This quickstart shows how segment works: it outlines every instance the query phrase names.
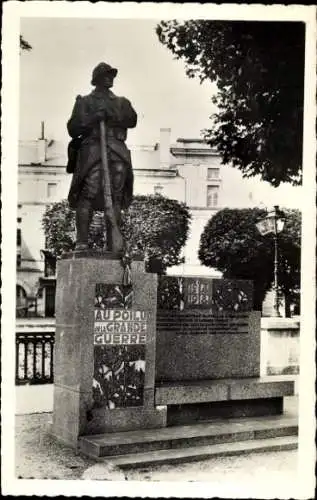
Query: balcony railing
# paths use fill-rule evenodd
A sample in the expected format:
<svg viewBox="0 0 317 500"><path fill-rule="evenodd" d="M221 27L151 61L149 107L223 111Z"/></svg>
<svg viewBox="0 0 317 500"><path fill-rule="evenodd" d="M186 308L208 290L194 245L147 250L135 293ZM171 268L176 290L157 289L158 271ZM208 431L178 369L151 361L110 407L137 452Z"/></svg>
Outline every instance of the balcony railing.
<svg viewBox="0 0 317 500"><path fill-rule="evenodd" d="M53 383L53 374L54 344L55 334L53 330L52 332L28 332L16 333L16 364L15 381L17 385L30 384L40 384Z"/></svg>

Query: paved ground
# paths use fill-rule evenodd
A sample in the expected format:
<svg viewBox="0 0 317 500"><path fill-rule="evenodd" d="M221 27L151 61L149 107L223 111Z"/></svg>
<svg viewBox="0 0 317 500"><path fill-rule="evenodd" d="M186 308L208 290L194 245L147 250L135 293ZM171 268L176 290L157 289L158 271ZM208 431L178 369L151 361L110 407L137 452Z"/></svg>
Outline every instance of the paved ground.
<svg viewBox="0 0 317 500"><path fill-rule="evenodd" d="M46 432L46 426L50 422L52 417L51 413L42 413L38 414L22 415L16 416L15 437L15 455L16 477L26 479L30 478L39 479L79 479L86 469L95 463L95 462L76 454L72 449L55 442Z"/></svg>
<svg viewBox="0 0 317 500"><path fill-rule="evenodd" d="M46 384L42 385L29 385L15 386L15 415L22 415L47 412L52 412L53 408L53 398L54 384Z"/></svg>
<svg viewBox="0 0 317 500"><path fill-rule="evenodd" d="M128 472L127 476L129 480L146 480L169 481L210 481L219 483L226 482L256 484L260 482L264 485L270 480L278 481L280 485L284 482L292 481L297 469L297 451L283 451L281 452L255 453L243 456L225 457L220 457L190 464L185 464L174 466L161 466L158 468L144 469Z"/></svg>

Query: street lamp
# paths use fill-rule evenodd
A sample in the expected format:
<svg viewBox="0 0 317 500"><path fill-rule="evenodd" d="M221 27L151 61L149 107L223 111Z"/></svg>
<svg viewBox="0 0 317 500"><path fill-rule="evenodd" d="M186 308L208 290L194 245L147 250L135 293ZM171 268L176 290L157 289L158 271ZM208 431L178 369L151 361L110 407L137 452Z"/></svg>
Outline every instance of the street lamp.
<svg viewBox="0 0 317 500"><path fill-rule="evenodd" d="M285 221L285 217L284 213L280 210L277 204L264 218L259 220L256 224L257 229L259 230L260 234L264 236L268 234L273 233L274 239L274 287L273 285L274 296L273 317L280 317L278 295L278 234L283 230Z"/></svg>

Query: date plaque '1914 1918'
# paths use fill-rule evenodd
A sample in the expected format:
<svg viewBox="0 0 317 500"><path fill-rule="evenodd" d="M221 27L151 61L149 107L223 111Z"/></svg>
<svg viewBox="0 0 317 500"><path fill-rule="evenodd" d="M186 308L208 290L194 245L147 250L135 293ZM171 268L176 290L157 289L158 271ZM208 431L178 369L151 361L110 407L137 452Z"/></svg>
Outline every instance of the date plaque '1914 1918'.
<svg viewBox="0 0 317 500"><path fill-rule="evenodd" d="M249 314L252 308L253 293L252 282L241 280L213 279L209 278L193 278L187 277L182 279L181 289L179 289L179 302L178 307L168 310L160 310L158 316L158 329L164 331L172 331L178 334L198 335L205 334L240 334L247 333L249 328ZM183 306L180 304L183 300Z"/></svg>
<svg viewBox="0 0 317 500"><path fill-rule="evenodd" d="M183 283L184 309L209 309L215 314L225 311L230 311L233 313L250 311L252 309L253 297L253 289L252 282L244 280L216 279L199 278L184 278Z"/></svg>
<svg viewBox="0 0 317 500"><path fill-rule="evenodd" d="M94 370L93 391L94 407L113 409L126 407L143 406L143 399L145 368L145 346L147 338L148 316L148 311L132 309L132 286L97 284L96 288L94 318Z"/></svg>

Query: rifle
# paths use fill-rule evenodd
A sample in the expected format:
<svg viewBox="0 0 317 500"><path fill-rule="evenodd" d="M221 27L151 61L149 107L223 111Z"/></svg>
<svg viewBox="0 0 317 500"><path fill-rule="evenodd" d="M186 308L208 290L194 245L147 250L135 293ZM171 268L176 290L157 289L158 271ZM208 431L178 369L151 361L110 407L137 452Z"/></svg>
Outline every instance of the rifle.
<svg viewBox="0 0 317 500"><path fill-rule="evenodd" d="M118 225L113 206L111 188L111 184L107 154L107 149L106 128L105 121L101 119L100 124L100 143L101 151L102 173L103 188L104 204L104 212L106 232L107 232L108 222L111 228L111 240L112 246L111 250L115 252L115 253L119 253L123 251L124 243L123 238Z"/></svg>

